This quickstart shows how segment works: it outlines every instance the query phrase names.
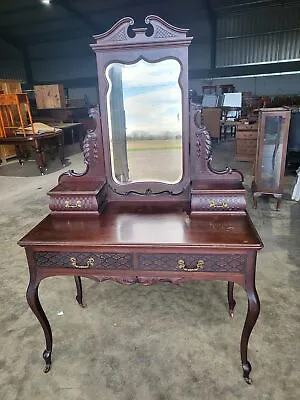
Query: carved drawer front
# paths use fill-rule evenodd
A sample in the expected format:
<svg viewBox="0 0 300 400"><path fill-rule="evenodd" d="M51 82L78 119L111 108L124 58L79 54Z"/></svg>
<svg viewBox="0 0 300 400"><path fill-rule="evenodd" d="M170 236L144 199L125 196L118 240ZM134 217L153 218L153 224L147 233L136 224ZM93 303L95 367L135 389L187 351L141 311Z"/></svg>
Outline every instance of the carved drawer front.
<svg viewBox="0 0 300 400"><path fill-rule="evenodd" d="M138 259L139 261L139 269L144 270L171 271L194 272L243 272L246 265L247 256L242 254L141 254Z"/></svg>
<svg viewBox="0 0 300 400"><path fill-rule="evenodd" d="M205 211L236 211L246 209L246 201L244 195L222 195L224 194L216 195L209 195L194 193L192 190L192 205L194 210Z"/></svg>
<svg viewBox="0 0 300 400"><path fill-rule="evenodd" d="M133 268L132 254L120 253L100 253L78 252L36 252L34 255L36 264L41 267L62 267L84 269L92 268L109 269L129 269Z"/></svg>

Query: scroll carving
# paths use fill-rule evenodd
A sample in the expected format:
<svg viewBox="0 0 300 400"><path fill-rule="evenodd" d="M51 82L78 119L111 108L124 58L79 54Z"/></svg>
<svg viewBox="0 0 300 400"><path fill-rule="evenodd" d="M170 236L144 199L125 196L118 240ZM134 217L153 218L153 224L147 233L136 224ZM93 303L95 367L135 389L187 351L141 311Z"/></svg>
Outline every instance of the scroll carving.
<svg viewBox="0 0 300 400"><path fill-rule="evenodd" d="M145 286L147 286L159 283L170 283L176 285L183 283L184 279L185 278L172 277L166 278L168 277L153 277L131 276L133 277L125 276L104 276L98 275L100 276L86 276L86 278L89 278L97 280L99 282L108 281L112 281L121 284L129 285L136 284L141 284Z"/></svg>
<svg viewBox="0 0 300 400"><path fill-rule="evenodd" d="M84 139L83 144L83 152L85 168L85 171L81 173L78 173L73 170L70 170L62 174L59 178L59 183L63 177L67 176L78 177L85 176L88 172L92 163L96 161L99 157L98 155L99 151L98 146L98 140L96 130L99 124L99 111L95 108L89 109L89 117L93 119L95 123L95 128L89 130Z"/></svg>
<svg viewBox="0 0 300 400"><path fill-rule="evenodd" d="M193 113L193 123L194 127L191 127L191 133L195 136L191 138L192 146L195 146L196 159L195 166L201 173L206 172L210 174L216 175L233 174L237 175L242 182L243 180L243 176L240 172L227 167L223 170L217 170L212 167L212 153L211 140L210 135L204 123L203 118L202 107L196 104L191 103L191 113Z"/></svg>

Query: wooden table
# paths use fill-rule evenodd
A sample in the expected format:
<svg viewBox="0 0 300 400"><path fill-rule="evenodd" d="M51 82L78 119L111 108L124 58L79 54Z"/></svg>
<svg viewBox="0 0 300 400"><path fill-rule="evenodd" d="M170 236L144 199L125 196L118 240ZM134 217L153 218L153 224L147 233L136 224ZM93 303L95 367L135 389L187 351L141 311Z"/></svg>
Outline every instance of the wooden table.
<svg viewBox="0 0 300 400"><path fill-rule="evenodd" d="M53 344L51 326L39 301L38 290L40 282L47 277L56 276L74 276L77 289L77 302L83 306L82 295L81 276L101 281L110 280L125 284L139 283L147 285L159 282L168 282L179 284L185 281L206 280L222 280L228 282L228 294L229 312L232 316L235 305L233 294L234 281L245 289L248 299L248 310L240 342L240 349L243 372L246 382L251 383L249 376L251 369L247 356L249 336L258 317L260 308L259 300L255 287L255 268L257 251L262 248L262 244L247 214L236 215L233 219L231 215L203 215L199 218L190 216L182 209L168 207L168 212L164 209L126 206L110 204L99 217L91 216L49 215L20 241L20 245L25 247L30 271L30 280L27 292L28 303L43 328L46 342L46 348L43 355L46 365L44 372L50 371Z"/></svg>
<svg viewBox="0 0 300 400"><path fill-rule="evenodd" d="M65 165L64 156L64 148L63 131L61 130L56 131L56 132L32 134L27 134L26 136L20 135L13 136L4 138L0 138L0 144L11 144L15 146L17 156L21 165L23 165L25 159L27 159L27 156L23 148L24 145L30 143L36 155L36 162L42 176L46 169L45 148L46 144L52 141L54 142L62 164L63 166Z"/></svg>
<svg viewBox="0 0 300 400"><path fill-rule="evenodd" d="M66 140L69 136L70 134L71 138L71 141L72 145L75 141L74 137L76 133L78 135L80 145L80 149L82 146L84 138L86 132L84 128L82 123L78 122L62 122L58 123L54 122L48 122L49 125L54 127L54 128L62 130L64 135L64 142L66 145Z"/></svg>

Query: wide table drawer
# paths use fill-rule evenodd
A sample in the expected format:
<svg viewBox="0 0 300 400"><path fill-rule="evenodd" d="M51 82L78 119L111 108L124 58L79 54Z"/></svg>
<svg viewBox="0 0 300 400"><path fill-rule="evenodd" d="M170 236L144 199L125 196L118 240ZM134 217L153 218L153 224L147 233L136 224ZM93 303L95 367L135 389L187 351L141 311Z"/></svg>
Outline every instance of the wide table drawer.
<svg viewBox="0 0 300 400"><path fill-rule="evenodd" d="M107 269L131 269L133 265L133 255L129 253L105 253L83 252L35 252L34 258L37 265L41 267L66 267L82 269L94 268Z"/></svg>
<svg viewBox="0 0 300 400"><path fill-rule="evenodd" d="M166 270L192 272L240 272L244 271L246 264L247 257L243 254L180 254L169 254L162 253L158 254L140 254L138 258L140 270L156 270L161 271Z"/></svg>
<svg viewBox="0 0 300 400"><path fill-rule="evenodd" d="M244 254L214 254L200 253L196 254L180 253L138 253L134 254L130 253L104 253L82 252L36 252L34 256L36 264L41 267L62 267L82 269L89 269L93 268L107 270L115 269L120 270L160 271L203 272L243 272L246 266L247 256Z"/></svg>

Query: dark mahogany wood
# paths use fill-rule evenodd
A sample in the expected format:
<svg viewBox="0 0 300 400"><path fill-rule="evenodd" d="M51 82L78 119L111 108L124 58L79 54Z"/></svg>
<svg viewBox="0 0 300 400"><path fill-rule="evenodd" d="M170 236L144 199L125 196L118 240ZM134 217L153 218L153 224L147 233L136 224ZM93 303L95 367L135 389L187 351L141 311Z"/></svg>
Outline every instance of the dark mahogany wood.
<svg viewBox="0 0 300 400"><path fill-rule="evenodd" d="M229 311L229 315L233 318L234 314L234 310L236 303L236 302L234 298L233 292L234 286L234 282L228 282L228 286L227 290L228 300Z"/></svg>
<svg viewBox="0 0 300 400"><path fill-rule="evenodd" d="M156 16L146 17L146 23L153 26L152 35L145 35L145 29L133 30L129 36L128 30L134 21L130 18L122 19L106 33L95 37L98 43L92 46L97 54L101 104L101 121L97 108L92 111L93 127L86 136L84 142L84 155L86 170L80 174L70 171L59 178L59 184L49 192L51 213L18 242L25 247L29 266L30 278L27 294L28 303L41 325L45 336L46 346L43 356L46 364L45 373L50 369L53 343L50 324L39 302L38 287L43 279L53 276L74 276L77 291L76 300L83 307L83 298L81 277L102 281L110 280L123 284L138 284L148 285L160 282L169 282L177 285L185 281L218 280L228 282L227 292L229 312L232 316L235 305L233 293L234 282L245 288L248 299L248 309L240 344L241 357L244 379L250 384L251 366L247 355L249 338L259 313L259 301L255 287L256 253L263 245L246 210L245 191L242 184L243 178L240 173L229 168L223 171L215 171L211 166L212 157L209 134L203 125L201 113L196 105L190 105L190 119L188 114L187 77L187 47L192 39L186 37L186 30L174 27ZM112 178L106 104L107 83L103 71L107 63L114 61L133 62L143 58L153 61L170 57L180 60L182 69L180 79L183 96L183 159L184 171L182 181L174 185L152 182L143 182L117 185Z"/></svg>
<svg viewBox="0 0 300 400"><path fill-rule="evenodd" d="M172 194L176 195L177 201L185 201L188 207L190 176L189 139L189 114L188 93L188 48L193 37L187 37L188 29L177 28L164 21L159 16L151 15L145 18L146 28L131 29L131 36L129 30L135 21L129 17L124 18L119 21L108 31L94 37L98 43L91 45L96 54L98 77L102 132L103 130L104 153L105 163L107 168L108 201L135 201L139 202L158 201L172 202L174 199ZM169 184L158 182L134 182L121 185L114 181L112 174L109 131L109 121L107 103L108 82L106 76L106 67L111 63L119 62L125 64L132 64L142 59L148 62L152 63L171 58L178 61L181 67L181 71L178 82L182 92L182 103L183 173L181 181L176 184ZM152 26L153 30L152 35L148 37L148 29ZM139 194L157 194L151 197Z"/></svg>

